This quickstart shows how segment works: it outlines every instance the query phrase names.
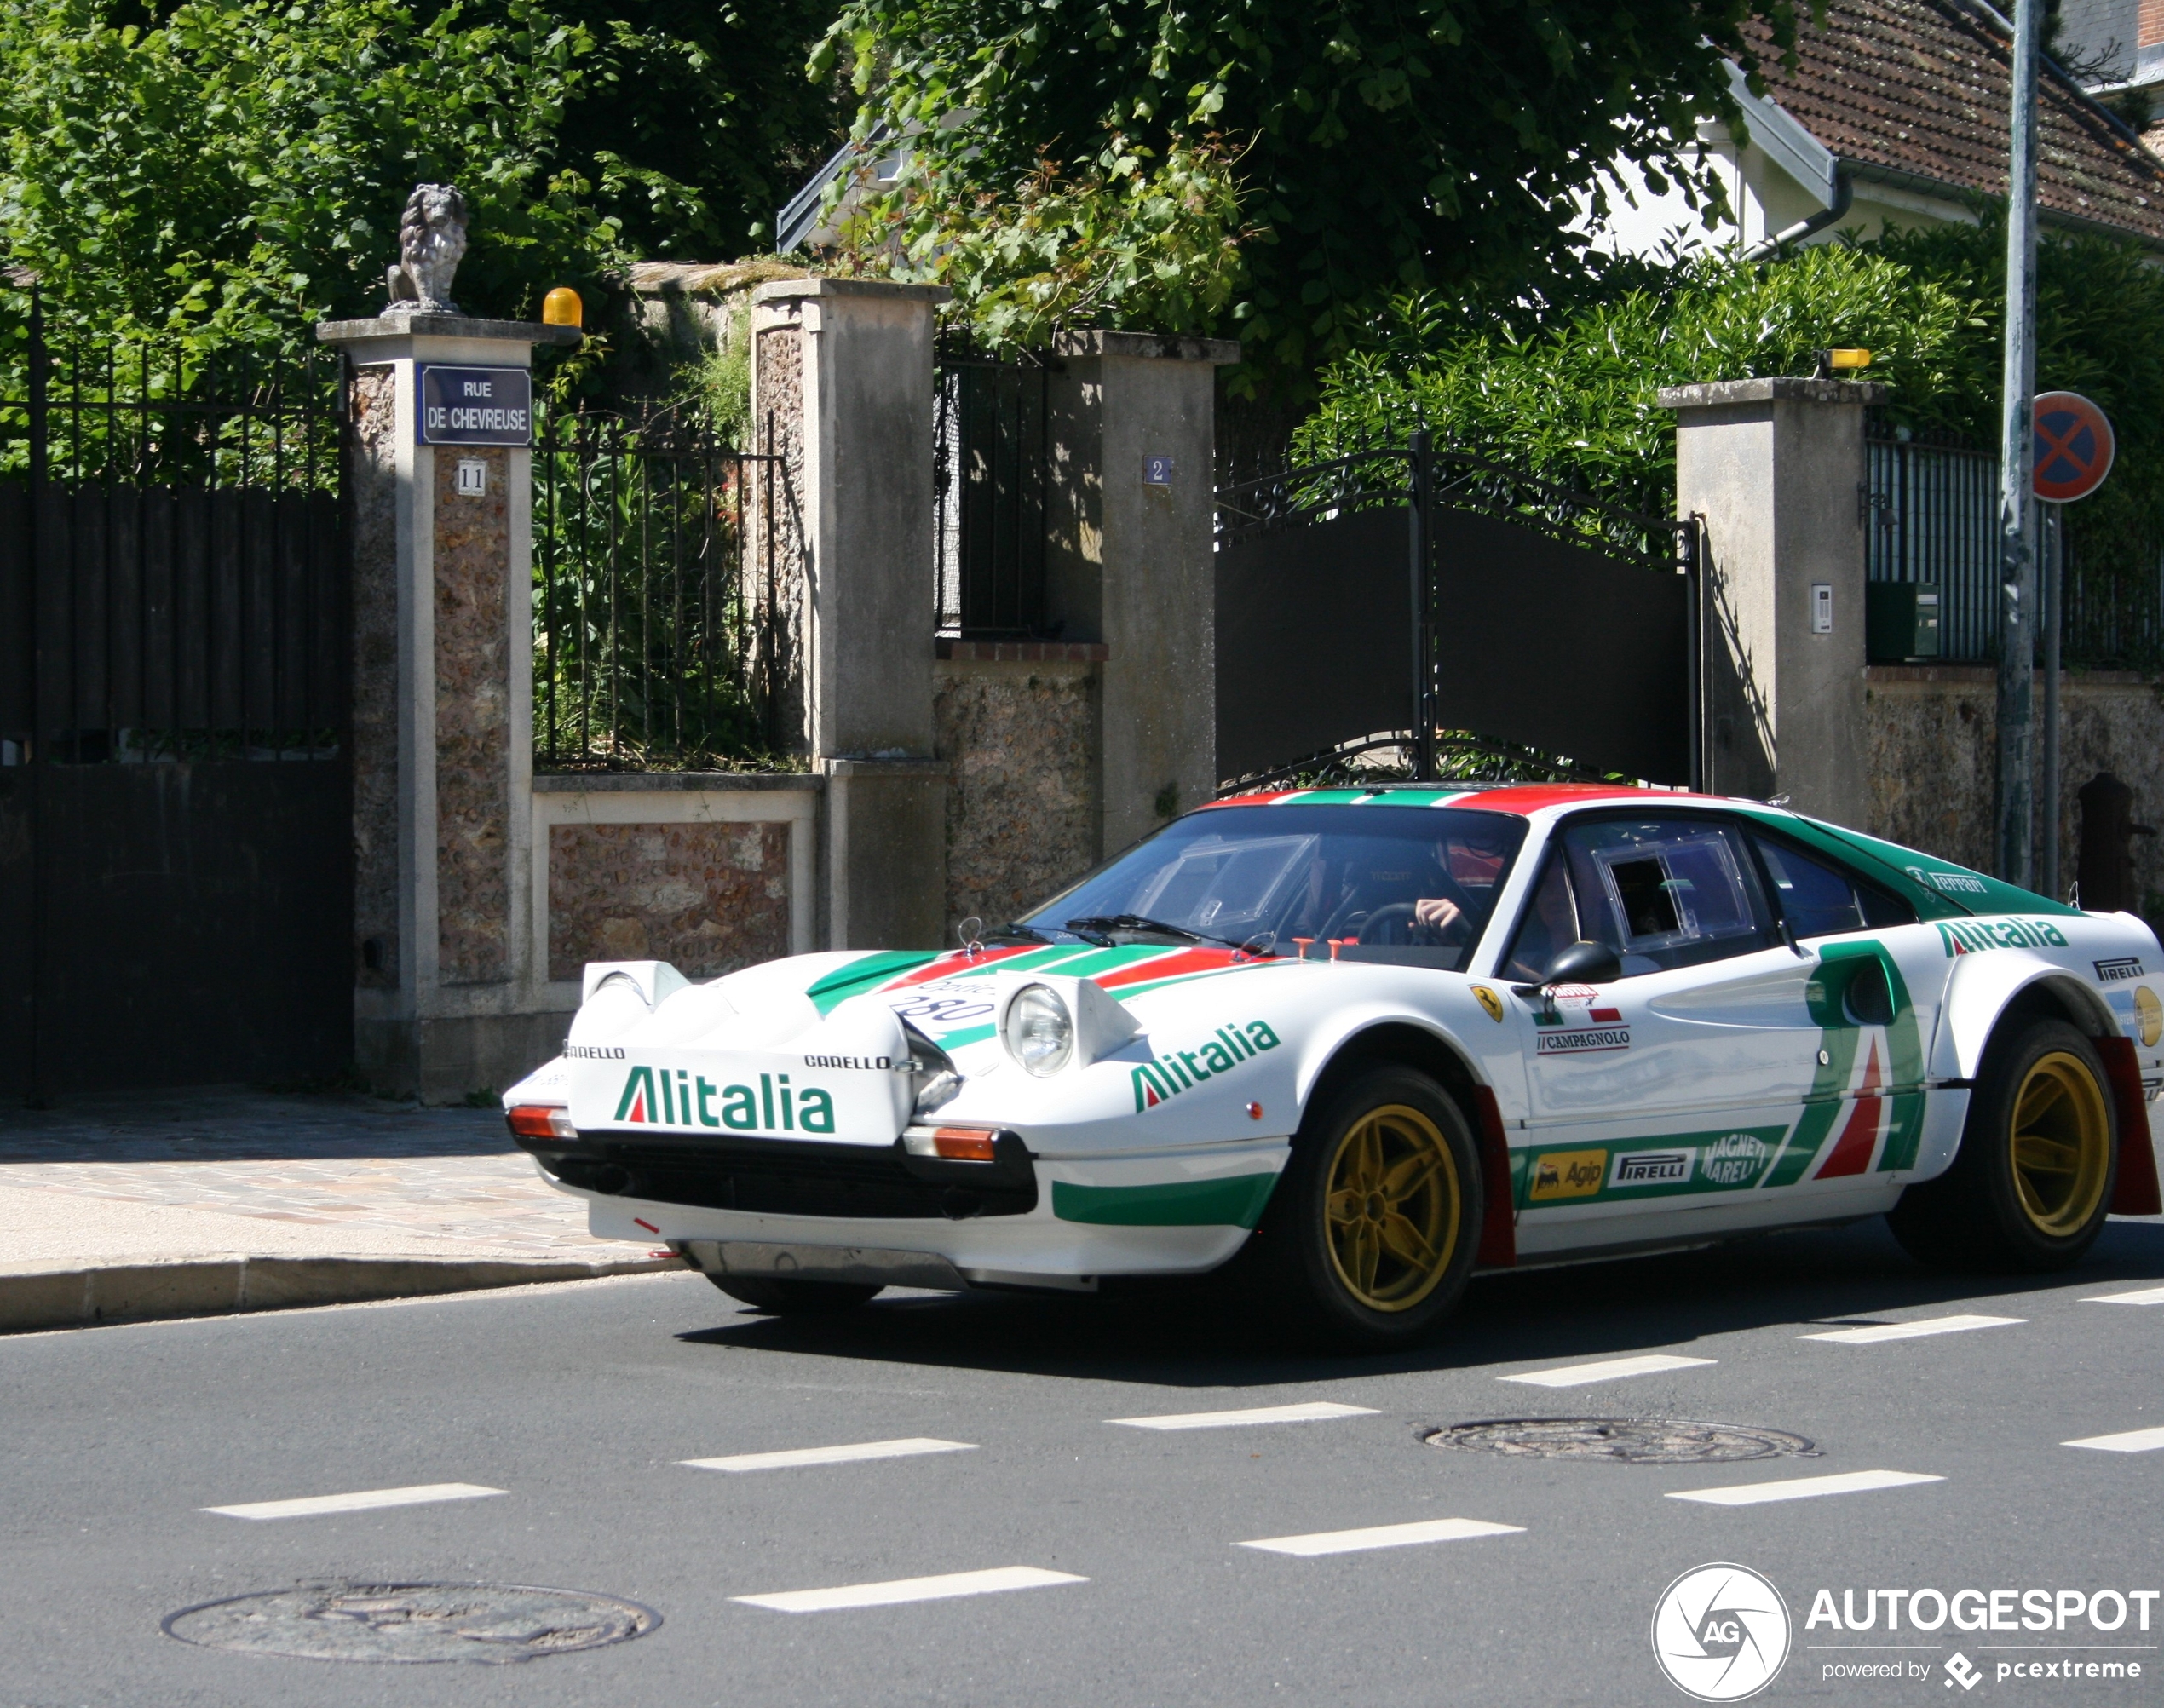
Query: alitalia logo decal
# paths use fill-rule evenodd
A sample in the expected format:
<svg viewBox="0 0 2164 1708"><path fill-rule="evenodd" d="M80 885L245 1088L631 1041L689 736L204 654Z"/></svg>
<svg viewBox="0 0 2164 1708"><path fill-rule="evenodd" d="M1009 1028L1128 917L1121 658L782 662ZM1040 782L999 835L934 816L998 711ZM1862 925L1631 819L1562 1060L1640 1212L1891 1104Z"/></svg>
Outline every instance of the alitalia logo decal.
<svg viewBox="0 0 2164 1708"><path fill-rule="evenodd" d="M1152 1108L1280 1044L1280 1038L1265 1021L1218 1027L1208 1040L1195 1049L1170 1051L1151 1063L1135 1066L1131 1071L1136 1113Z"/></svg>
<svg viewBox="0 0 2164 1708"><path fill-rule="evenodd" d="M2007 918L1994 919L1974 918L1958 922L1933 922L1948 958L2006 947L2065 947L2068 942L2062 931L2047 921Z"/></svg>
<svg viewBox="0 0 2164 1708"><path fill-rule="evenodd" d="M791 1087L790 1074L760 1073L757 1088L748 1084L717 1084L683 1070L638 1066L629 1070L613 1119L622 1124L713 1127L743 1131L780 1131L830 1136L836 1128L832 1094L818 1086Z"/></svg>

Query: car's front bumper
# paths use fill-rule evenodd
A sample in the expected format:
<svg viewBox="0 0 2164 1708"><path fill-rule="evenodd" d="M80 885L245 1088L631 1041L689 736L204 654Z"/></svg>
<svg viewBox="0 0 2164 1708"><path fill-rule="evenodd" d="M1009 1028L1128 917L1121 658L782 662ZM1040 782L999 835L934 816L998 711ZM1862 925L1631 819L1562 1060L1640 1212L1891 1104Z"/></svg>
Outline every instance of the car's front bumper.
<svg viewBox="0 0 2164 1708"><path fill-rule="evenodd" d="M687 1250L699 1268L842 1280L867 1262L900 1274L912 1257L935 1259L970 1285L1066 1285L1104 1274L1200 1273L1219 1266L1245 1243L1290 1152L1284 1138L1091 1158L1032 1156L1019 1138L1003 1133L993 1164L949 1163L883 1147L689 1140L648 1156L652 1138L590 1134L571 1144L522 1140L557 1185L589 1200L590 1231L598 1238L647 1243L757 1248L728 1257ZM920 1276L885 1285L933 1285Z"/></svg>

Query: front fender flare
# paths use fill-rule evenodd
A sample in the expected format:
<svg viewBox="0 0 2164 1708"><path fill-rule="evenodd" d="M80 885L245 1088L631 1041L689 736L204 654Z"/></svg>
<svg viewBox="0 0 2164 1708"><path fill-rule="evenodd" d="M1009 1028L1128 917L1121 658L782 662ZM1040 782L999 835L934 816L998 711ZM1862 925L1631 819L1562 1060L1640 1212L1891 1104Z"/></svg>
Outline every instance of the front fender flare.
<svg viewBox="0 0 2164 1708"><path fill-rule="evenodd" d="M1472 1091L1471 1117L1482 1164L1483 1211L1482 1234L1476 1266L1483 1268L1515 1267L1515 1210L1507 1136L1494 1090L1480 1067L1478 1056L1447 1026L1429 1016L1401 1008L1380 1004L1339 1012L1329 1030L1310 1034L1296 1082L1298 1108L1304 1121L1315 1090L1325 1072L1363 1037L1384 1027L1403 1027L1420 1032L1452 1056L1464 1071Z"/></svg>

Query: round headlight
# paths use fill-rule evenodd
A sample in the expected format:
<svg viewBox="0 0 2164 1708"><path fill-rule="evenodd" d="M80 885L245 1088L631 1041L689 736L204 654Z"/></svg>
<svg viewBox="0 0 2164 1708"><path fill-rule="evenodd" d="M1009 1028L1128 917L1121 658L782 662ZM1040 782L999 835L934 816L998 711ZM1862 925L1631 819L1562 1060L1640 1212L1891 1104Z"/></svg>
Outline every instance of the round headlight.
<svg viewBox="0 0 2164 1708"><path fill-rule="evenodd" d="M1046 986L1032 984L1021 990L1010 1002L1003 1021L1003 1038L1009 1054L1030 1073L1042 1077L1057 1073L1073 1056L1073 1023L1058 994Z"/></svg>

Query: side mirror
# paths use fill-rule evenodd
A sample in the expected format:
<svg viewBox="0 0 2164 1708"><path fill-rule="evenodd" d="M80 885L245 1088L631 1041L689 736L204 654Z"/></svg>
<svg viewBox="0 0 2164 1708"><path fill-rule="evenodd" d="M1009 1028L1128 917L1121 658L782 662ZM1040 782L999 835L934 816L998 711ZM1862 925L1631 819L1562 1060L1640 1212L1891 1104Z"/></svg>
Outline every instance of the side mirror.
<svg viewBox="0 0 2164 1708"><path fill-rule="evenodd" d="M1582 940L1561 949L1551 962L1542 981L1545 986L1564 982L1579 982L1597 985L1614 981L1623 976L1619 953L1609 945Z"/></svg>

